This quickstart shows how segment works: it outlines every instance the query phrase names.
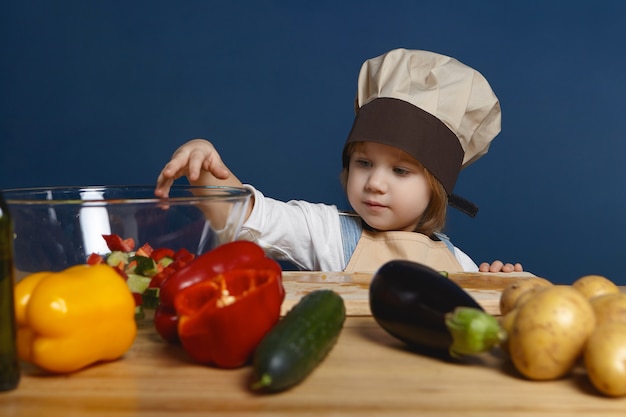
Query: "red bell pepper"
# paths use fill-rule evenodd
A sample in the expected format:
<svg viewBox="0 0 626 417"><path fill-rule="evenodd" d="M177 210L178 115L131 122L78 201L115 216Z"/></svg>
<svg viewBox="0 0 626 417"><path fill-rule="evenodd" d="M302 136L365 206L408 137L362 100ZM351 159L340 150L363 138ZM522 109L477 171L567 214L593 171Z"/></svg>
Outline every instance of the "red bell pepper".
<svg viewBox="0 0 626 417"><path fill-rule="evenodd" d="M239 268L225 271L210 280L201 282L185 288L176 295L174 305L179 316L178 333L182 346L192 359L199 363L224 368L235 368L246 364L257 346L265 335L279 320L281 305L284 298L284 290L282 286L280 265L267 258L257 260L254 267L249 269Z"/></svg>
<svg viewBox="0 0 626 417"><path fill-rule="evenodd" d="M260 266L268 270L268 263L278 272L278 280L280 284L281 296L284 297L284 290L282 286L281 270L278 264L265 257L263 249L255 243L247 241L236 241L221 245L216 248L197 257L190 263L165 278L160 285L159 296L159 304L155 311L154 318L155 329L163 339L169 342L179 342L178 327L179 317L174 305L174 300L177 294L186 288L198 283L211 280L220 274L236 269L255 269Z"/></svg>

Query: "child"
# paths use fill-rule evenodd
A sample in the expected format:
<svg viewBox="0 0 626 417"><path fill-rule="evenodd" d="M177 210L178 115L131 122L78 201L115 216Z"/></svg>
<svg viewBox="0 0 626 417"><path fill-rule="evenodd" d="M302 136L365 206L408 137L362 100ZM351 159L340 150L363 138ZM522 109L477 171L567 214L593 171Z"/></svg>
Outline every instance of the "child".
<svg viewBox="0 0 626 417"><path fill-rule="evenodd" d="M329 271L372 272L391 259L408 259L426 264L438 270L453 272L460 271L506 272L523 271L520 264L505 264L499 261L477 265L442 234L448 203L475 214L472 204L453 195L452 191L460 170L486 153L490 143L500 130L500 108L498 100L481 74L454 59L426 51L397 49L364 62L359 75L354 123L343 150L342 183L356 215L340 213L335 206L298 201L282 202L267 197L250 185L244 185L254 193L239 239L254 240L275 258L292 261L299 269ZM186 175L191 184L243 186L239 179L230 172L211 143L197 138L179 147L159 175L155 192L156 196L165 197L175 179Z"/></svg>

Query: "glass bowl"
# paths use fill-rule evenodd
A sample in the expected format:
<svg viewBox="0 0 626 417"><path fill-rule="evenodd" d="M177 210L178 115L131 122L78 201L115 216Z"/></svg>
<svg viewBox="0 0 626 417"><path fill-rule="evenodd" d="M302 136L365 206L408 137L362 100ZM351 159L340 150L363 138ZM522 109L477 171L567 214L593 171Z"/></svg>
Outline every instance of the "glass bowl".
<svg viewBox="0 0 626 417"><path fill-rule="evenodd" d="M14 224L14 261L17 280L30 273L41 271L58 271L77 264L84 264L91 254L105 254L111 252L102 235L117 235L123 239L132 238L137 248L147 243L153 248L168 248L176 251L183 248L196 255L206 252L221 244L234 240L243 223L251 195L250 191L243 188L176 185L172 186L168 199L154 197L154 186L132 186L103 186L6 189L2 191Z"/></svg>

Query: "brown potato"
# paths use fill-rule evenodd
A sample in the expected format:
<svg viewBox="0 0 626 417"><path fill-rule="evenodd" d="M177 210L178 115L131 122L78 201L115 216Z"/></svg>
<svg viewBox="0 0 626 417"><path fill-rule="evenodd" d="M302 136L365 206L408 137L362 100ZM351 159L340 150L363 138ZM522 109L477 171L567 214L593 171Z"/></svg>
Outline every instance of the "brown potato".
<svg viewBox="0 0 626 417"><path fill-rule="evenodd" d="M533 297L534 295L545 287L541 286L535 286L520 294L515 303L513 306L513 309L517 309L523 305L524 305L526 301Z"/></svg>
<svg viewBox="0 0 626 417"><path fill-rule="evenodd" d="M610 293L594 297L590 299L590 303L594 311L596 318L596 327L604 323L616 321L626 323L626 294L622 293Z"/></svg>
<svg viewBox="0 0 626 417"><path fill-rule="evenodd" d="M602 393L610 397L626 396L626 323L618 322L609 322L597 327L591 335L587 343L584 356L584 361L590 381Z"/></svg>
<svg viewBox="0 0 626 417"><path fill-rule="evenodd" d="M500 327L506 332L506 337L500 344L501 349L508 354L509 352L509 343L511 332L512 334L514 324L516 319L519 308L514 308L505 315L499 317Z"/></svg>
<svg viewBox="0 0 626 417"><path fill-rule="evenodd" d="M558 286L554 285L541 289L520 307L508 341L508 345L511 358L517 370L526 377L533 380L547 380L559 378L568 373L582 354L587 339L595 327L595 317L589 301L579 292L570 286Z"/></svg>
<svg viewBox="0 0 626 417"><path fill-rule="evenodd" d="M611 293L619 293L619 287L606 277L599 275L586 275L577 279L572 285L575 289L579 291L588 299L601 295Z"/></svg>
<svg viewBox="0 0 626 417"><path fill-rule="evenodd" d="M550 281L544 278L538 277L533 277L525 279L520 279L508 285L503 291L500 298L500 314L505 315L515 308L521 296L529 291L533 291L537 289L553 285Z"/></svg>

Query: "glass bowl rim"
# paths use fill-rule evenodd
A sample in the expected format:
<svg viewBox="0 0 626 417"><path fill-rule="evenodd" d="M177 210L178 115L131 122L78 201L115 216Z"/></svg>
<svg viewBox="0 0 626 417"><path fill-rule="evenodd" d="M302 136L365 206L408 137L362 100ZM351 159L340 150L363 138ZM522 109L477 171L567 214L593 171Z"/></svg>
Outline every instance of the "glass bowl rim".
<svg viewBox="0 0 626 417"><path fill-rule="evenodd" d="M128 191L154 191L156 185L122 185L58 186L0 189L0 193L8 205L87 205L140 204L167 204L198 203L214 201L224 202L231 201L244 201L252 196L252 191L244 187L226 186L209 186L174 184L170 187L170 197L157 197L153 193L146 197L89 198L55 199L36 199L31 197L49 192L73 192L77 194L81 192L105 192L109 190ZM210 192L208 194L184 196L171 196L173 191L175 195L178 190Z"/></svg>

